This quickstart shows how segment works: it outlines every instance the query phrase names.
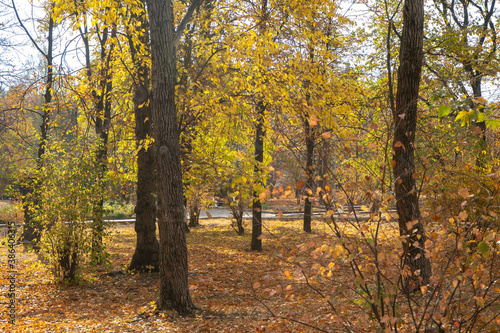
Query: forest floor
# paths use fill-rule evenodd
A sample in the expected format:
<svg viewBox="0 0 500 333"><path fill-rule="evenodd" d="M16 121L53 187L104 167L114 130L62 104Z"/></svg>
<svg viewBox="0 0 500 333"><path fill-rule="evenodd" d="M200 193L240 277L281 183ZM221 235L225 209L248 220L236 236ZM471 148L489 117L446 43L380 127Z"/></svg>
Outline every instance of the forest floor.
<svg viewBox="0 0 500 333"><path fill-rule="evenodd" d="M342 332L342 317L365 322L362 329L355 327L353 332L377 332L376 327L370 326L367 311L353 301L338 301L337 296L341 285L351 286L354 281L347 265L336 270L336 275L329 279L317 279L309 274L307 281L298 265L285 257L284 246L291 248L300 244L311 250L332 236L327 224L320 220L312 221L313 234L302 233L302 220L271 220L264 223L265 228L262 252L249 252L251 224L249 219L244 222L246 233L242 236L237 236L228 219L200 220L201 225L187 234L190 290L193 301L199 309L190 317L182 317L173 311L156 311L154 305L159 289L159 274L154 272L140 273L125 271L130 262L135 248L135 232L132 224L121 224L113 226L106 240L110 264L98 267L84 267L81 283L74 285L54 284L50 268L39 260L35 254L23 251L22 247L16 247L16 262L14 268L8 268L6 244L0 246L0 304L0 332L318 332ZM10 283L11 271L15 272L16 325L8 324L7 296ZM397 226L392 222L381 225L386 238L396 236ZM310 265L315 265L314 259L308 258Z"/></svg>
<svg viewBox="0 0 500 333"><path fill-rule="evenodd" d="M38 260L35 254L22 251L22 247L17 247L15 269L8 269L6 245L1 247L0 269L3 273L0 280L0 303L4 304L8 302L9 271L15 271L16 319L14 326L7 323L7 310L5 304L0 311L0 332L260 332L300 332L317 331L307 325L333 331L339 325L329 306L305 282L296 266L282 257L281 248L271 237L263 239L263 252L248 252L250 241L250 220L244 221L247 232L244 236L237 236L227 219L201 220L202 225L192 230L187 236L189 252L189 283L193 301L199 309L193 317L182 317L172 311L155 313L154 302L158 295L159 285L159 273L145 273L105 274L125 270L131 259L135 244L135 233L132 225L114 225L107 240L110 264L105 267L86 268L82 282L77 285L54 284L49 267ZM326 227L323 222L313 220L313 228L317 232L310 235L301 234L301 221L271 221L265 226L289 246L321 236ZM331 286L321 285L322 290L327 293Z"/></svg>

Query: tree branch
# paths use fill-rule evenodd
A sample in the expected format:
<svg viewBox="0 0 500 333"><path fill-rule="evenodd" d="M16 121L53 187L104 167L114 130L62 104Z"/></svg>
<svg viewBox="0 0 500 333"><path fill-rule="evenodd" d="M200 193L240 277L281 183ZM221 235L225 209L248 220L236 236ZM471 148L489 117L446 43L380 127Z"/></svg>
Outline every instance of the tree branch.
<svg viewBox="0 0 500 333"><path fill-rule="evenodd" d="M174 41L174 45L176 49L184 32L184 30L187 24L190 20L194 12L201 4L204 0L193 0L180 24L179 25L175 33Z"/></svg>

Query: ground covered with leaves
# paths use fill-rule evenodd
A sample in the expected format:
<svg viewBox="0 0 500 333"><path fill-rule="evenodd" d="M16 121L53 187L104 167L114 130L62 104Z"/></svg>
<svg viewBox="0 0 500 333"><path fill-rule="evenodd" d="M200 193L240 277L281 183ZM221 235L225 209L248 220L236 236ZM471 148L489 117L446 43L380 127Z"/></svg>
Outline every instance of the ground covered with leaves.
<svg viewBox="0 0 500 333"><path fill-rule="evenodd" d="M135 242L135 234L132 225L120 226L113 229L108 241L111 264L104 268L92 268L87 270L80 284L68 286L54 283L49 267L43 264L34 253L23 252L21 247L16 247L16 321L14 326L7 323L7 310L3 307L0 328L2 332L197 332L309 331L308 324L327 328L335 322L325 305L301 280L293 265L282 259L281 248L273 239L264 239L264 252L249 252L250 235L237 236L229 224L229 220L202 220L202 226L193 230L188 236L190 275L190 288L194 302L200 308L194 317L181 317L174 312L156 312L153 303L159 291L159 274L154 272L148 273L120 272L125 270L133 253ZM270 222L270 228L279 236L293 238L300 233L300 221ZM0 302L5 304L8 285L7 276L3 275L0 281ZM8 272L7 261L1 260L1 271ZM4 246L0 255L5 259L7 254ZM321 226L319 221L315 227Z"/></svg>
<svg viewBox="0 0 500 333"><path fill-rule="evenodd" d="M354 332L377 332L376 327L369 324L368 312L355 302L337 299L340 294L344 295L353 282L348 266L336 268L335 277L320 267L328 267L328 261L322 264L320 256L310 262L310 269L306 275L297 263L307 259L300 259L298 254L295 261L290 261L290 254L305 249L314 249L332 236L326 223L322 221L313 221L313 234L301 233L302 221L265 221L264 252L248 252L250 241L250 221L246 220L247 235L237 236L227 219L201 220L202 225L187 235L189 254L189 284L194 303L199 307L193 317L182 317L173 311L157 312L154 305L159 289L159 274L155 272L141 273L126 271L134 250L136 236L132 225L120 225L113 228L107 240L110 263L104 267L87 267L83 273L81 283L69 286L54 283L50 268L37 258L35 254L22 251L22 247L17 247L15 271L16 313L15 325L8 324L6 306L1 308L0 332L260 332L312 332L317 331L334 332L344 330L345 321L341 318L351 318L351 323L364 322L360 326L351 327ZM9 275L3 274L0 281L0 303L8 304ZM384 235L396 235L396 226L392 223L384 223ZM329 275L327 279L318 279L310 272L315 270L315 264L323 277ZM1 260L1 272L10 271L6 260ZM1 250L2 259L7 258L6 245Z"/></svg>

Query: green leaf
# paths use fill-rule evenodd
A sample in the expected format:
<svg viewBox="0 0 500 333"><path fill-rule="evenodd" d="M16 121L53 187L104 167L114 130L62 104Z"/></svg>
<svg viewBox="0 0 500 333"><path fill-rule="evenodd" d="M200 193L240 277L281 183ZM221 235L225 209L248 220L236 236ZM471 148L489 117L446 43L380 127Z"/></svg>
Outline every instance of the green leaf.
<svg viewBox="0 0 500 333"><path fill-rule="evenodd" d="M481 112L480 111L477 117L477 122L481 122L485 121L486 115L485 113Z"/></svg>
<svg viewBox="0 0 500 333"><path fill-rule="evenodd" d="M482 242L480 243L479 243L478 247L479 251L483 254L488 251L488 244L484 243L486 242Z"/></svg>
<svg viewBox="0 0 500 333"><path fill-rule="evenodd" d="M484 122L486 122L486 126L494 130L500 127L500 120L498 119L488 119Z"/></svg>
<svg viewBox="0 0 500 333"><path fill-rule="evenodd" d="M451 111L451 107L444 105L443 105L438 108L438 116L441 118L449 115Z"/></svg>

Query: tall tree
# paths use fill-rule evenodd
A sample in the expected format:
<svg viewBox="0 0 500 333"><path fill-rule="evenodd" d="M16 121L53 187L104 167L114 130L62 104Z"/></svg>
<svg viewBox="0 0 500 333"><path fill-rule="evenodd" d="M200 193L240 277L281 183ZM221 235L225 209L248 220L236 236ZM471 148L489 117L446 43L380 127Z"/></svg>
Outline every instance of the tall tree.
<svg viewBox="0 0 500 333"><path fill-rule="evenodd" d="M464 75L455 83L459 88L459 96L466 96L466 103L472 112L460 112L457 119L463 118L462 124L468 124L470 119L474 125L478 127L481 133L476 164L481 167L485 167L487 143L486 129L488 120L484 108L486 101L483 97L483 83L486 77L494 77L499 70L499 52L497 47L498 39L497 31L499 20L495 1L462 1L434 0L434 8L438 11L436 16L438 28L431 33L428 40L429 46L429 53L434 59L435 63L430 63L431 74L438 75L439 80L447 83L439 69L439 65L448 60L461 65ZM452 77L457 78L456 67L452 66L454 72Z"/></svg>
<svg viewBox="0 0 500 333"><path fill-rule="evenodd" d="M405 0L403 11L403 28L400 49L396 101L393 116L395 128L393 142L394 151L393 160L393 171L395 182L396 205L399 218L399 226L400 234L406 237L404 244L404 265L410 269L404 287L408 291L429 283L432 272L429 259L425 256L425 243L426 239L424 227L421 221L417 191L415 182L416 174L414 151L415 147L415 133L417 122L417 117L419 90L423 57L424 0Z"/></svg>
<svg viewBox="0 0 500 333"><path fill-rule="evenodd" d="M107 163L109 134L111 123L111 116L112 100L111 95L113 86L112 79L112 70L111 65L114 47L114 40L116 37L116 25L112 23L111 32L106 26L99 38L102 67L100 71L99 86L99 90L94 90L93 94L95 101L94 119L95 127L95 132L98 137L98 144L96 154L97 181L97 185L102 189L104 188L105 177L108 169ZM103 239L104 225L103 221L104 215L103 209L104 205L104 190L100 196L97 198L93 213L92 232L92 257L96 262L100 262L103 255Z"/></svg>
<svg viewBox="0 0 500 333"><path fill-rule="evenodd" d="M37 163L36 167L39 171L43 166L43 157L45 153L47 143L50 117L51 111L52 91L54 78L53 73L54 20L53 13L54 9L54 5L51 1L46 5L47 17L47 36L46 38L47 44L46 48L39 44L26 27L21 18L15 4L15 0L12 0L12 5L17 19L22 29L45 61L46 71L43 108L39 114L41 118L40 132L37 155ZM25 224L21 238L26 242L30 243L39 241L41 236L42 225L34 219L34 210L38 209L39 203L38 192L42 185L31 175L22 186L22 194L24 198L30 198L30 200L23 202Z"/></svg>
<svg viewBox="0 0 500 333"><path fill-rule="evenodd" d="M261 238L262 228L262 205L257 188L261 188L261 179L262 165L264 158L264 141L265 131L264 127L265 121L266 103L261 99L257 104L257 111L255 137L255 161L254 190L252 210L252 234L250 250L255 251L262 251L262 242ZM261 0L260 13L260 20L258 24L258 29L261 36L265 35L269 16L268 9L268 0Z"/></svg>
<svg viewBox="0 0 500 333"><path fill-rule="evenodd" d="M200 4L202 0L194 0L189 7L183 19L176 30L175 26L173 4L171 0L147 0L151 32L152 77L151 106L153 118L154 134L158 149L156 160L157 176L158 221L160 241L160 292L157 304L159 309L173 308L182 314L192 313L195 308L189 292L188 281L187 247L184 226L183 190L176 102L175 98L177 77L176 60L177 46L186 26L194 11Z"/></svg>
<svg viewBox="0 0 500 333"><path fill-rule="evenodd" d="M136 248L128 269L145 269L149 267L159 268L159 245L156 235L156 208L155 195L156 191L155 174L155 144L151 141L153 134L151 107L149 102L150 96L150 64L147 58L150 54L149 47L149 27L145 5L145 1L138 1L135 8L131 8L130 21L126 23L129 46L134 70L133 87L133 97L135 120L136 145L138 149L137 158L137 186L136 190L137 202L134 210L136 215L135 229L137 237Z"/></svg>
<svg viewBox="0 0 500 333"><path fill-rule="evenodd" d="M264 126L266 106L263 101L259 101L257 105L257 114L254 146L255 150L254 155L255 160L254 173L254 186L252 210L252 234L250 250L253 251L262 251L262 242L261 238L262 230L262 205L257 188L261 187L261 180L262 166L264 159L264 142L265 130Z"/></svg>

